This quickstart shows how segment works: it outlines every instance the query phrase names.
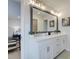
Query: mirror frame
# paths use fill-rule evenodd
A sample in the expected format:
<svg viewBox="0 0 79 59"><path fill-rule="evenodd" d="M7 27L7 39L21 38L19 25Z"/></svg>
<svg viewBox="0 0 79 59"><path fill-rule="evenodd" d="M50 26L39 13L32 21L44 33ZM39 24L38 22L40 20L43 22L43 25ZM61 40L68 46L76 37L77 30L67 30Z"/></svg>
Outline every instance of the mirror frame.
<svg viewBox="0 0 79 59"><path fill-rule="evenodd" d="M61 32L59 29L58 24L59 26L58 21L58 16L51 13L51 12L44 10L41 9L34 6L30 6L30 32L28 33L33 34L42 33L46 33L50 34L52 32L57 32L55 33ZM33 26L32 28L33 20L33 8L35 8L36 9L44 12L54 16L56 17L56 30L54 31L45 31L37 32L33 32L32 30Z"/></svg>

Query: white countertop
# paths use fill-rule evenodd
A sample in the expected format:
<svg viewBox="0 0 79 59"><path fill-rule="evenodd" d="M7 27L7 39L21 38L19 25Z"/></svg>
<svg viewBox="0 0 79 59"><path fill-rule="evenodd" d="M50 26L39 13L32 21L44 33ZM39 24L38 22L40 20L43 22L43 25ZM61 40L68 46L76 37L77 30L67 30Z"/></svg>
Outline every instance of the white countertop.
<svg viewBox="0 0 79 59"><path fill-rule="evenodd" d="M52 38L53 38L61 36L66 35L65 33L54 33L50 35L40 35L42 34L38 35L36 35L34 36L33 34L33 39L36 41L47 40L47 39Z"/></svg>

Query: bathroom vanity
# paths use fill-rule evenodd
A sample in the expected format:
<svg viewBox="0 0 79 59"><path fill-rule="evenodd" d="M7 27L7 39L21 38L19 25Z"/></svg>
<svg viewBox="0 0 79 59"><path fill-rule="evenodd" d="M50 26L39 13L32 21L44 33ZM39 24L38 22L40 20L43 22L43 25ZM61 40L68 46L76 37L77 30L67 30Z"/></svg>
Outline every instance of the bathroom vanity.
<svg viewBox="0 0 79 59"><path fill-rule="evenodd" d="M34 36L33 34L32 38L34 39L30 40L29 49L30 55L30 59L52 59L59 55L65 48L65 45L66 41L65 40L67 39L67 35L62 33L58 33L60 34L49 35L45 36L44 35L40 36Z"/></svg>

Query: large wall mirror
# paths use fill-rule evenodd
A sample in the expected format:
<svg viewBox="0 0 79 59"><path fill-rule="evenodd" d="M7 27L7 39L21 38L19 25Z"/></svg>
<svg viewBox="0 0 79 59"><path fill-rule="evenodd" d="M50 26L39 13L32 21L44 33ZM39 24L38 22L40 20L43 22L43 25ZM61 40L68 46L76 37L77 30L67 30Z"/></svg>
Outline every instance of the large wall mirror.
<svg viewBox="0 0 79 59"><path fill-rule="evenodd" d="M51 32L56 31L58 27L57 26L57 22L58 24L57 20L57 16L53 15L52 14L48 12L35 7L32 7L31 5L31 33L40 33Z"/></svg>

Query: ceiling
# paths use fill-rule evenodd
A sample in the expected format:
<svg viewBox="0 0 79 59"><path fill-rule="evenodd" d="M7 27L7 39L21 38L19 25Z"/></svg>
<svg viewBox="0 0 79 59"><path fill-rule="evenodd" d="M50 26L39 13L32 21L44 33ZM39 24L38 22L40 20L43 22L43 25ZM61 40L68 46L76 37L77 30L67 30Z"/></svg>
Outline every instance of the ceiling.
<svg viewBox="0 0 79 59"><path fill-rule="evenodd" d="M59 12L64 8L66 8L70 6L70 0L40 0L48 7L50 8L48 9L53 9L55 11Z"/></svg>
<svg viewBox="0 0 79 59"><path fill-rule="evenodd" d="M45 6L54 11L55 12L59 12L64 9L69 8L70 8L70 0L39 0L42 1L45 5ZM19 2L22 0L15 0L13 1Z"/></svg>

